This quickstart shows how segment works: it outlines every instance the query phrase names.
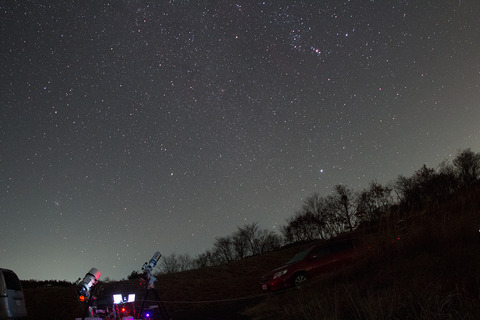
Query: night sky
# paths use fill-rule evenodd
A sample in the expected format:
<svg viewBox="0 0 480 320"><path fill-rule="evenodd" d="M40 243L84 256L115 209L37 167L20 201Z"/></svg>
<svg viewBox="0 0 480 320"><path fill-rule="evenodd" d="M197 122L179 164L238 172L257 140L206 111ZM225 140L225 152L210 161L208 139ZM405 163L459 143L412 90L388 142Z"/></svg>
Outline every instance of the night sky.
<svg viewBox="0 0 480 320"><path fill-rule="evenodd" d="M52 279L74 281L95 266L102 274L101 278L120 279L139 269L155 252L197 255L212 247L216 237L228 235L248 223L257 222L262 229L278 231L312 193L327 196L338 183L360 192L373 180L386 185L401 175L410 176L424 164L435 169L443 160L452 160L460 149L480 150L480 0L430 0L272 1L129 0L115 1L1 1L0 105L0 267L13 269L21 279Z"/></svg>

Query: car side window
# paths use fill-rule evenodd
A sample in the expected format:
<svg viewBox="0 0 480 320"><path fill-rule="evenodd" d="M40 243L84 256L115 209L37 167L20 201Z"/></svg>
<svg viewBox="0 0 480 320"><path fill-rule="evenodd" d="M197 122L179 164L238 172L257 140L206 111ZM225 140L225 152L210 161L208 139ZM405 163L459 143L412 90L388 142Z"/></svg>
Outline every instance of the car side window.
<svg viewBox="0 0 480 320"><path fill-rule="evenodd" d="M333 245L332 246L332 253L335 253L350 249L354 248L353 247L353 243L350 241L346 241L344 242L337 243Z"/></svg>
<svg viewBox="0 0 480 320"><path fill-rule="evenodd" d="M329 254L330 254L330 248L328 247L319 247L314 250L313 250L311 255L310 256L313 260L313 258L317 258L325 256Z"/></svg>

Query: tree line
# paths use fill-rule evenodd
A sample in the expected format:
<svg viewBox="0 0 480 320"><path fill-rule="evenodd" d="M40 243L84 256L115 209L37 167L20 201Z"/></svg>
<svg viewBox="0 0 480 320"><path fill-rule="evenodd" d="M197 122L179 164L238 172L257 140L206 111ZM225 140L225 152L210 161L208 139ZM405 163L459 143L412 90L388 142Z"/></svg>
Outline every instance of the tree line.
<svg viewBox="0 0 480 320"><path fill-rule="evenodd" d="M480 182L480 153L475 153L469 148L458 152L452 162L445 161L436 169L428 168L425 164L410 177L398 176L396 180L386 185L381 185L373 180L365 190L357 192L344 185L336 185L331 194L324 196L314 193L305 199L300 209L295 212L293 216L286 220L286 225L282 226L280 235L271 230L261 229L256 222L239 227L230 235L215 238L212 248L194 257L187 254L172 254L161 259L160 268L162 273L171 273L232 262L251 256L266 253L292 243L331 238L345 232L351 232L364 224L369 225L377 223L383 218L387 217L393 209L407 211L421 209L432 203L440 203L449 200L457 191L468 188ZM138 272L134 271L128 278L139 276Z"/></svg>

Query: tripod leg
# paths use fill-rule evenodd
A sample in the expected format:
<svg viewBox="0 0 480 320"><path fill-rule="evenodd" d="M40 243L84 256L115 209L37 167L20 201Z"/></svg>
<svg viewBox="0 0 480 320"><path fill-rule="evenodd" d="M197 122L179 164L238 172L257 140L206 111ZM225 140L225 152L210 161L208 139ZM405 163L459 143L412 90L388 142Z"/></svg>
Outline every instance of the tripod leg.
<svg viewBox="0 0 480 320"><path fill-rule="evenodd" d="M162 320L171 320L171 318L167 311L163 305L160 300L160 298L157 291L155 290L153 290L155 298L157 302L157 306L158 305Z"/></svg>
<svg viewBox="0 0 480 320"><path fill-rule="evenodd" d="M93 296L91 296L88 300L88 301L84 306L84 310L82 320L85 320L86 316L87 318L87 313L91 312L90 311L90 307ZM90 314L89 315L90 317Z"/></svg>
<svg viewBox="0 0 480 320"><path fill-rule="evenodd" d="M171 320L171 318L163 305L160 300L160 298L157 291L154 289L152 289L148 288L145 294L144 300L143 298L141 306L139 313L139 317L141 317L143 313L145 301L147 300L148 294L150 290L152 290L154 295L154 298L157 303L159 310L160 315L162 320Z"/></svg>
<svg viewBox="0 0 480 320"><path fill-rule="evenodd" d="M144 309L144 305L148 295L148 293L150 289L147 289L144 297L142 301L141 306L139 312L139 316L142 316L142 313Z"/></svg>

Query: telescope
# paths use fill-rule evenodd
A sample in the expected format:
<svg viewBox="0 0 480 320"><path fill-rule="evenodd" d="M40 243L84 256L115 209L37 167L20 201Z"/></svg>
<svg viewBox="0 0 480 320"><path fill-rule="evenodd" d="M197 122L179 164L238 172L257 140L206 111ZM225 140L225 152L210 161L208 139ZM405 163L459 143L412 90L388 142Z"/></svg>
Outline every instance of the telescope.
<svg viewBox="0 0 480 320"><path fill-rule="evenodd" d="M154 288L154 283L156 279L152 273L153 269L158 262L161 256L160 252L155 252L155 253L149 262L145 262L145 263L142 267L143 274L143 278L148 281L147 290L146 290L144 299L142 301L140 309L139 314L144 316L146 318L150 318L150 313L143 314L144 305L147 300L147 297L150 291L153 293L155 298L154 301L156 301L160 312L161 312L161 319L171 319L161 302L158 293Z"/></svg>
<svg viewBox="0 0 480 320"><path fill-rule="evenodd" d="M101 274L100 273L96 268L92 268L85 276L83 280L78 284L79 288L78 293L80 300L81 301L87 301L90 299L92 287L96 285L99 278Z"/></svg>
<svg viewBox="0 0 480 320"><path fill-rule="evenodd" d="M143 272L146 273L150 274L153 269L156 265L161 256L161 255L157 250L153 256L148 263L146 261L145 263L142 267Z"/></svg>
<svg viewBox="0 0 480 320"><path fill-rule="evenodd" d="M154 288L154 283L156 279L152 273L153 268L155 267L157 263L161 256L161 254L157 251L150 260L149 262L145 262L143 266L142 265L142 270L144 274L145 279L148 280L148 287L150 288Z"/></svg>

